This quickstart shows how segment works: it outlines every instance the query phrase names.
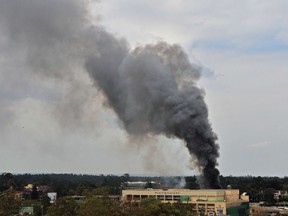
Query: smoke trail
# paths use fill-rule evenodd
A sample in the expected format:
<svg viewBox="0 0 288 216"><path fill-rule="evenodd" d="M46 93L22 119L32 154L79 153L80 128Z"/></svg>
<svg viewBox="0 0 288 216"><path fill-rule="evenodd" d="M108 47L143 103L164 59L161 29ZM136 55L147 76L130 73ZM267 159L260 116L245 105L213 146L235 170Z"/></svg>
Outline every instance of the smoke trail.
<svg viewBox="0 0 288 216"><path fill-rule="evenodd" d="M73 89L66 100L70 101L65 109L58 109L59 116L66 115L62 110L73 109L72 116L82 116L73 114L83 110L79 107L84 100L75 94L75 88L81 89L83 85L79 81L79 73L86 69L98 88L103 91L109 104L117 114L129 134L135 136L158 135L162 134L168 137L176 137L184 141L192 157L196 159L196 166L203 175L203 188L219 188L218 172L216 168L219 155L215 136L208 120L208 111L203 97L205 93L196 86L196 81L200 78L201 68L190 63L188 58L180 46L172 45L162 42L152 45L140 46L130 51L127 40L117 38L100 26L89 23L88 0L1 0L0 5L0 48L5 48L6 65L16 67L13 71L16 77L20 77L19 71L31 76L31 70L34 74L38 74L44 78L51 78L70 82L69 89ZM1 72L8 74L7 70L2 67Z"/></svg>
<svg viewBox="0 0 288 216"><path fill-rule="evenodd" d="M124 124L125 128L129 134L136 136L165 134L168 137L177 137L185 141L190 154L197 159L196 166L203 175L202 186L206 188L220 188L218 177L220 172L216 169L219 148L215 141L217 138L213 132L208 120L208 111L203 98L204 92L196 86L195 82L200 76L200 68L190 63L187 56L181 48L177 45L170 45L164 42L160 42L154 45L149 45L138 47L127 54L123 49L108 49L103 56L96 56L92 57L87 61L86 66L88 71L94 79L97 86L101 88L107 97L111 106L115 111ZM120 47L117 43L112 47Z"/></svg>

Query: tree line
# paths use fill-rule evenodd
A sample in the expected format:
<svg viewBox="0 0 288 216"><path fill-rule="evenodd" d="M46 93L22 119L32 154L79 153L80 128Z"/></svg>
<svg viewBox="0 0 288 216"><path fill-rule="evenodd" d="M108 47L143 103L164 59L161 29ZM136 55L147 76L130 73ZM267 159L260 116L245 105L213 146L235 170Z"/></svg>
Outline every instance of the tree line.
<svg viewBox="0 0 288 216"><path fill-rule="evenodd" d="M127 173L121 176L113 175L87 175L65 174L20 174L14 175L10 173L2 173L0 176L0 216L9 215L17 215L21 207L26 206L34 206L34 215L105 215L109 215L114 212L112 215L161 215L196 215L187 204L183 205L181 203L172 205L163 204L157 200L144 200L140 203L136 204L122 204L116 199L110 199L108 195L121 195L121 190L127 188L127 182L132 181L141 181L146 182L144 188L168 188L183 187L189 189L199 189L197 176L186 176L184 185L179 184L183 181L183 177L165 177L157 176L151 177L135 176L131 176ZM280 200L275 200L274 193L279 190L288 190L288 177L264 177L244 176L240 177L232 176L220 176L220 181L223 188L239 189L241 194L245 192L250 196L250 202L263 202L269 205L273 205L277 202L288 202L287 197L280 197ZM48 186L50 192L57 192L58 199L56 203L52 204L46 194L38 191L36 186L44 185ZM24 191L27 184L33 184L32 190L25 196L17 196L17 193ZM72 197L76 195L84 198L79 202ZM156 185L152 182L160 182Z"/></svg>

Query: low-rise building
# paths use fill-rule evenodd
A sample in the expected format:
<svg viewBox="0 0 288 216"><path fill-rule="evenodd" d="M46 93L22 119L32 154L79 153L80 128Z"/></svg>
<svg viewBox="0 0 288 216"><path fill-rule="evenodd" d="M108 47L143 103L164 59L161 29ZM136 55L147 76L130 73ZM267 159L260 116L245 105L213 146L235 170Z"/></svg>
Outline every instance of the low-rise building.
<svg viewBox="0 0 288 216"><path fill-rule="evenodd" d="M50 199L50 203L52 204L56 201L57 197L57 192L48 192L47 195Z"/></svg>
<svg viewBox="0 0 288 216"><path fill-rule="evenodd" d="M232 189L202 190L176 189L146 189L144 190L123 190L122 193L122 198L121 198L123 202L137 202L143 199L148 198L154 198L160 200L165 203L173 203L178 202L191 204L193 209L198 213L205 211L205 215L217 215L244 216L249 215L249 197L245 194L240 195L238 190Z"/></svg>
<svg viewBox="0 0 288 216"><path fill-rule="evenodd" d="M282 198L283 200L283 198L287 198L288 196L288 192L285 190L279 190L275 192L274 195L274 199L278 201L279 200Z"/></svg>

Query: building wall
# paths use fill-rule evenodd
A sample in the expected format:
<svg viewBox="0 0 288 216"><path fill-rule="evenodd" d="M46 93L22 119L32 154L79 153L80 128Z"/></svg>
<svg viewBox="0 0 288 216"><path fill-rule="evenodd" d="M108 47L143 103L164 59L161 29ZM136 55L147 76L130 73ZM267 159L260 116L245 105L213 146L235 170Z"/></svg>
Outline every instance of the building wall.
<svg viewBox="0 0 288 216"><path fill-rule="evenodd" d="M239 198L239 190L222 190L224 189L216 190L200 190L178 189L170 189L166 190L156 189L146 189L144 190L123 190L121 198L123 202L136 202L146 198L153 198L158 199L165 203L173 203L177 202L188 203L192 204L193 208L199 213L202 208L206 214L210 213L215 212L220 216L222 211L225 216L229 207L231 212L239 211L230 207L240 206L244 201ZM247 202L247 195L246 198L245 202ZM242 211L240 208L239 212Z"/></svg>

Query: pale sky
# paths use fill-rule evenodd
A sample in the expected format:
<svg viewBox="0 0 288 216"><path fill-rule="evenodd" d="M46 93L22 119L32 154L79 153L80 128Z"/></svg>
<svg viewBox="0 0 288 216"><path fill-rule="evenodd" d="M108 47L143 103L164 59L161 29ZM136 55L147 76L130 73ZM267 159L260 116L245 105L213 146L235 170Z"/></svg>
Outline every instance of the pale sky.
<svg viewBox="0 0 288 216"><path fill-rule="evenodd" d="M124 0L105 0L89 5L95 23L99 23L108 31L127 40L131 48L148 43L154 43L160 40L181 45L188 54L191 61L202 65L205 69L197 85L206 91L205 99L209 109L209 118L214 131L218 136L218 142L220 146L219 170L222 175L287 176L288 128L288 15L288 2L284 0L244 0L240 1L228 0L172 0L146 1ZM145 145L138 145L136 141L130 140L113 111L103 104L103 95L94 87L88 75L84 72L77 76L77 83L71 83L69 77L59 80L33 74L23 61L22 44L13 44L20 52L10 52L12 43L7 43L4 35L0 34L0 172L66 173L119 174L129 173L138 174L195 175L194 171L189 168L190 157L183 143L179 140L160 137L156 140L144 141ZM62 64L60 59L51 64ZM77 68L73 62L71 68Z"/></svg>

